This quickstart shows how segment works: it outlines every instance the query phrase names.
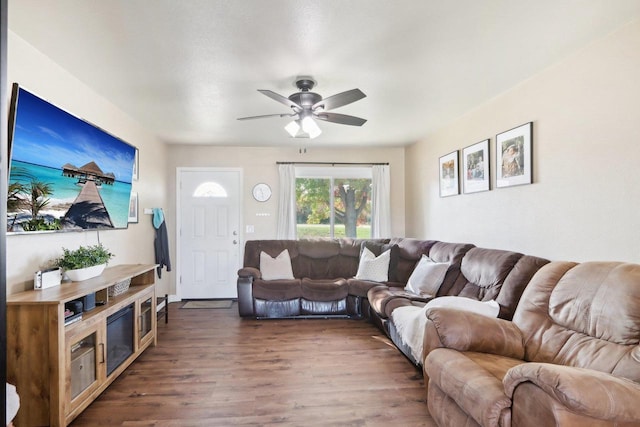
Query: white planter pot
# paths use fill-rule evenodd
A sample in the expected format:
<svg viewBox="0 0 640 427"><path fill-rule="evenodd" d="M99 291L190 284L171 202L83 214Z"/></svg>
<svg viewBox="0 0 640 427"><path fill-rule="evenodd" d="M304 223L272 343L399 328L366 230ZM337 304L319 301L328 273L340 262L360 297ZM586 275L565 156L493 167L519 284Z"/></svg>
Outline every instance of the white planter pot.
<svg viewBox="0 0 640 427"><path fill-rule="evenodd" d="M81 269L71 270L65 271L65 275L72 281L81 281L89 279L101 275L107 265L105 264L98 265Z"/></svg>

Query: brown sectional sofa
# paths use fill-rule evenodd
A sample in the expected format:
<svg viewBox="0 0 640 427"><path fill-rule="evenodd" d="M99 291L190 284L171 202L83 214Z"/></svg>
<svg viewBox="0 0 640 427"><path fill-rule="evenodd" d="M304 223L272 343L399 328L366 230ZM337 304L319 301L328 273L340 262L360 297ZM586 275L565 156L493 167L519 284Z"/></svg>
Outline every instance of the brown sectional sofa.
<svg viewBox="0 0 640 427"><path fill-rule="evenodd" d="M238 307L241 316L258 318L303 317L310 316L368 318L382 329L408 358L423 368L429 411L439 426L640 426L640 265L619 263L581 263L555 262L515 252L481 248L472 245L402 238L381 240L342 239L249 241L246 245L244 267L238 271ZM406 292L404 286L423 253L435 261L450 263L436 296L462 296L481 301L494 299L500 304L498 319L449 308L431 308L427 310L422 359L415 360L395 331L392 314L399 307L422 306L433 297ZM378 253L391 247L393 271L385 284L354 279L363 243ZM266 281L260 277L260 252L264 251L274 258L284 249L289 249L295 279Z"/></svg>
<svg viewBox="0 0 640 427"><path fill-rule="evenodd" d="M525 287L534 272L549 261L513 252L475 247L471 244L453 243L407 238L379 239L346 239L265 240L246 241L243 266L238 273L238 300L239 314L244 317L271 318L319 316L324 317L334 316L370 319L389 334L388 320L393 309L403 305L424 305L432 296L419 295L403 290L421 256L426 255L436 262L447 262L449 266L437 296L463 296L482 301L494 299L500 304L500 317L510 319ZM360 254L364 244L377 254L387 249L392 249L392 258L388 281L383 283L356 279ZM262 251L274 258L285 249L290 253L294 280L263 280L260 271L260 255Z"/></svg>

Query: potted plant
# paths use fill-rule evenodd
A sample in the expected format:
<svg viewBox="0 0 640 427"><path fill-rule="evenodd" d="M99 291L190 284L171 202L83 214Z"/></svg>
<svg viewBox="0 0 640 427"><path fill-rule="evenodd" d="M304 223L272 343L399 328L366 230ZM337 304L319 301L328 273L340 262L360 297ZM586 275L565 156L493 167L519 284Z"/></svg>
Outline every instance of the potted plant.
<svg viewBox="0 0 640 427"><path fill-rule="evenodd" d="M91 246L81 246L75 250L70 250L63 247L63 256L59 258L55 261L56 265L64 270L66 276L73 281L80 281L99 276L103 271L107 263L113 256L102 244L98 244Z"/></svg>

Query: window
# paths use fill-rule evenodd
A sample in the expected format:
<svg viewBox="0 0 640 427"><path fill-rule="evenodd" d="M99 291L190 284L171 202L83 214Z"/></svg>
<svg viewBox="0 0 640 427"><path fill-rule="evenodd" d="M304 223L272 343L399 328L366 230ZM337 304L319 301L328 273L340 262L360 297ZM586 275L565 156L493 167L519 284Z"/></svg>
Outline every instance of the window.
<svg viewBox="0 0 640 427"><path fill-rule="evenodd" d="M226 190L217 182L205 182L201 184L194 190L193 197L200 198L224 198L228 197Z"/></svg>
<svg viewBox="0 0 640 427"><path fill-rule="evenodd" d="M372 176L370 167L343 168L339 167L296 167L296 229L298 238L327 237L371 238L371 198Z"/></svg>

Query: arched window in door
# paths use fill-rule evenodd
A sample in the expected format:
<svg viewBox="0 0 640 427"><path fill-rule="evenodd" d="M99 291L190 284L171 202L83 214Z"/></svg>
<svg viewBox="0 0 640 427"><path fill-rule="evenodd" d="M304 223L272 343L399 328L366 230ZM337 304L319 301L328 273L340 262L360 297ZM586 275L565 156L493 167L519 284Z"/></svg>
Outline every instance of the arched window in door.
<svg viewBox="0 0 640 427"><path fill-rule="evenodd" d="M198 198L224 198L228 197L227 191L220 184L216 182L204 182L199 185L193 192L193 197Z"/></svg>

